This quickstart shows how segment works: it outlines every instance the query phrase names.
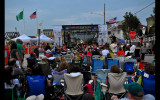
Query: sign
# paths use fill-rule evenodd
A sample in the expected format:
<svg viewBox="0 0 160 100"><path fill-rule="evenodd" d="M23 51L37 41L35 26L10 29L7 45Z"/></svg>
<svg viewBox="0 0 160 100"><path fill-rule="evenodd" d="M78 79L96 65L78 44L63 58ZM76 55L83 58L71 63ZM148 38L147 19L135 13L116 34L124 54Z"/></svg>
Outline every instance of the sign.
<svg viewBox="0 0 160 100"><path fill-rule="evenodd" d="M98 39L98 44L101 45L103 45L108 42L107 39L108 35L107 30L107 25L98 25L99 32L98 36L99 34ZM102 44L102 43L103 43L104 44Z"/></svg>
<svg viewBox="0 0 160 100"><path fill-rule="evenodd" d="M65 30L97 30L98 28L98 26L84 25L74 25L72 26L63 26Z"/></svg>
<svg viewBox="0 0 160 100"><path fill-rule="evenodd" d="M55 38L54 45L54 49L56 45L58 45L62 46L62 33L61 35L62 26L54 26L53 29Z"/></svg>
<svg viewBox="0 0 160 100"><path fill-rule="evenodd" d="M129 36L132 40L133 39L136 37L136 32L132 31L130 31Z"/></svg>

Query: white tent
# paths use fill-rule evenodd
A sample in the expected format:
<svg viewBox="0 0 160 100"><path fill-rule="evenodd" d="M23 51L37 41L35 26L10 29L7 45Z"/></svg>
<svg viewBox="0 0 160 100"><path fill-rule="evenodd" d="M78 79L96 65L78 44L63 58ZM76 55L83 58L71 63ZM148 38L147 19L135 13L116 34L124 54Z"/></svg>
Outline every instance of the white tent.
<svg viewBox="0 0 160 100"><path fill-rule="evenodd" d="M31 38L24 34L16 38L10 40L16 41L17 39L21 39L22 41L26 43L26 42L30 42Z"/></svg>
<svg viewBox="0 0 160 100"><path fill-rule="evenodd" d="M46 42L53 43L55 41L45 35L41 35L40 38L40 42ZM38 41L38 38L32 38L32 41Z"/></svg>

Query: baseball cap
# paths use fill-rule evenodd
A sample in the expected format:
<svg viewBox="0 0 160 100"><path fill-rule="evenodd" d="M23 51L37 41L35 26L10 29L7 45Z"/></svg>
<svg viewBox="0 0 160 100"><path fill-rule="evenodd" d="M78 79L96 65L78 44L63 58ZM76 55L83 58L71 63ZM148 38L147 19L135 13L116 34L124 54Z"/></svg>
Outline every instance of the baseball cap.
<svg viewBox="0 0 160 100"><path fill-rule="evenodd" d="M128 93L130 93L135 96L139 97L143 97L144 93L142 86L135 82L131 82L131 83L124 85L124 88L130 92ZM142 93L143 93L143 94L142 95Z"/></svg>

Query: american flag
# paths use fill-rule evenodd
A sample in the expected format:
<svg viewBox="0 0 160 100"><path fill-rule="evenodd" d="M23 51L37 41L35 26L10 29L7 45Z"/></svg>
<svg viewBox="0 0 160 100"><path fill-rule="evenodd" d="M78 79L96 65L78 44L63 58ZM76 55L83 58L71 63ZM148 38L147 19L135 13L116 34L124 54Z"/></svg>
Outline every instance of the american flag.
<svg viewBox="0 0 160 100"><path fill-rule="evenodd" d="M117 17L114 18L109 20L109 23L116 23L116 21Z"/></svg>
<svg viewBox="0 0 160 100"><path fill-rule="evenodd" d="M34 19L38 16L36 16L36 11L34 12L30 15L30 19Z"/></svg>

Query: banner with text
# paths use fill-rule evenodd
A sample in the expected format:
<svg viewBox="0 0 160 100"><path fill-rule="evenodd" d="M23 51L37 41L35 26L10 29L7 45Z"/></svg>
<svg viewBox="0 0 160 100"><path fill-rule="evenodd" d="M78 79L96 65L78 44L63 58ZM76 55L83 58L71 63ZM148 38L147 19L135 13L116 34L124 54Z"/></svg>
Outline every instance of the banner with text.
<svg viewBox="0 0 160 100"><path fill-rule="evenodd" d="M53 26L54 35L55 37L54 46L57 46L58 45L62 46L62 33L61 35L62 26Z"/></svg>
<svg viewBox="0 0 160 100"><path fill-rule="evenodd" d="M107 25L98 25L99 34L98 35L98 45L102 45L102 42L104 46L105 44L105 43L109 42L107 40L108 34L107 29Z"/></svg>

